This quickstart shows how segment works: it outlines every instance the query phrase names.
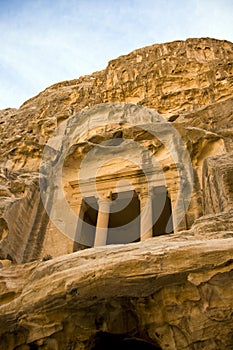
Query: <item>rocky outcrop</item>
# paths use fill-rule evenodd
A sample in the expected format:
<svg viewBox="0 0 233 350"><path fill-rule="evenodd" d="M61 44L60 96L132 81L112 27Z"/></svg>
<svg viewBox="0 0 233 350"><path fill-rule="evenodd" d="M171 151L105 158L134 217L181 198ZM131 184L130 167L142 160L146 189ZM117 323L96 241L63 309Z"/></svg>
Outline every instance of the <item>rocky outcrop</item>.
<svg viewBox="0 0 233 350"><path fill-rule="evenodd" d="M20 108L0 111L1 152L0 164L0 343L3 350L28 350L32 349L57 350L92 350L126 348L167 350L230 350L233 346L232 256L233 252L233 186L232 182L233 138L233 43L207 38L202 38L155 45L138 50L109 62L105 70L74 80L55 84L23 104ZM57 127L61 125L49 154L54 162L49 165L56 171L58 153L69 143L69 152L59 160L63 167L62 183L67 202L74 209L80 199L77 195L75 178L80 161L93 148L101 144L112 147L118 137L132 140L146 148L158 158L169 181L174 194L177 190L177 169L166 153L166 146L150 134L117 119L131 109L139 116L147 113L167 121L179 134L189 153L193 168L193 190L189 208L181 226L173 234L151 238L143 242L86 249L71 254L74 242L69 240L53 226L43 206L38 185L38 171L45 144ZM115 169L131 169L128 162L110 163L105 170L106 176ZM52 175L42 187L46 192L50 186L58 186ZM167 147L174 150L177 143L166 133ZM55 205L59 222L64 211L64 206ZM49 196L49 208L61 199ZM98 118L106 122L106 128L97 127ZM77 125L80 129L74 139L71 132ZM115 102L128 102L132 104L121 106ZM130 162L135 158L132 151L128 156ZM144 110L143 105L160 112ZM84 126L89 114L92 121ZM143 188L141 179L136 186ZM45 179L43 171L39 180ZM96 151L96 160L101 158ZM94 163L90 162L89 173ZM149 159L141 157L147 164Z"/></svg>
<svg viewBox="0 0 233 350"><path fill-rule="evenodd" d="M19 263L31 261L40 257L42 247L43 247L44 236L49 219L41 200L37 173L25 173L21 172L5 171L1 179L4 192L0 199L1 201L0 238L0 253L1 259L9 259L14 262Z"/></svg>
<svg viewBox="0 0 233 350"><path fill-rule="evenodd" d="M86 250L44 262L36 262L3 270L1 278L1 301L0 316L2 349L90 349L90 341L93 337L102 333L113 335L121 335L127 338L138 338L156 345L156 349L223 349L231 349L233 320L232 315L233 304L232 295L233 281L232 270L233 238L207 240L203 237L199 240L180 235L179 237L153 239L143 243Z"/></svg>
<svg viewBox="0 0 233 350"><path fill-rule="evenodd" d="M203 169L203 177L204 187L203 197L204 203L204 213L208 214L211 213L217 213L229 210L233 207L233 158L233 154L231 153L221 156L223 157L208 157L205 161Z"/></svg>
<svg viewBox="0 0 233 350"><path fill-rule="evenodd" d="M9 168L18 169L23 168L37 171L44 144L58 124L80 110L100 103L113 102L128 102L140 104L154 109L163 114L171 121L178 119L190 126L190 122L203 128L214 132L222 130L228 139L232 137L232 113L232 98L233 86L232 82L233 62L233 43L209 38L201 38L154 45L136 50L129 54L110 61L106 69L88 76L83 76L78 79L59 83L48 88L37 96L24 103L19 110L9 109L1 112L1 138L0 142L1 152L0 164ZM195 117L193 113L198 113Z"/></svg>

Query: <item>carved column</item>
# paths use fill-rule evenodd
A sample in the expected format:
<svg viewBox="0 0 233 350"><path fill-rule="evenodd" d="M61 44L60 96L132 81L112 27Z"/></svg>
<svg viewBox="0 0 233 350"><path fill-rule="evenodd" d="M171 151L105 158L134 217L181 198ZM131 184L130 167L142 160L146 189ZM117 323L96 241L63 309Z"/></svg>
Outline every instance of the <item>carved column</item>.
<svg viewBox="0 0 233 350"><path fill-rule="evenodd" d="M150 192L149 193L141 192L140 195L140 205L141 209L140 216L140 240L143 241L149 238L153 238L153 217L152 200L152 196Z"/></svg>
<svg viewBox="0 0 233 350"><path fill-rule="evenodd" d="M99 202L99 208L97 220L94 247L98 246L102 246L106 245L107 240L108 226L109 219L110 209L111 202L106 200L100 199Z"/></svg>

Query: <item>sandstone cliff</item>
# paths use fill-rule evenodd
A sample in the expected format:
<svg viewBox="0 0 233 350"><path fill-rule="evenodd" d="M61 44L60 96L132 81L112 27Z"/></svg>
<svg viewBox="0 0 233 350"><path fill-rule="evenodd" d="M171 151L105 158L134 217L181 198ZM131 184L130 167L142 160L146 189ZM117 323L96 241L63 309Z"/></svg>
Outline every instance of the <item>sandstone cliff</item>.
<svg viewBox="0 0 233 350"><path fill-rule="evenodd" d="M223 133L227 139L232 137L232 99L233 83L232 79L233 67L233 43L206 38L202 39L189 39L185 41L177 41L165 44L158 44L134 51L129 54L110 61L105 70L77 79L56 84L48 88L37 96L24 103L19 110L12 109L1 111L1 165L16 170L23 168L36 170L44 144L52 132L61 121L83 109L100 103L113 102L132 102L156 109L159 113L166 114L168 120L186 123L190 126L199 126L211 131Z"/></svg>
<svg viewBox="0 0 233 350"><path fill-rule="evenodd" d="M232 249L233 245L233 175L232 171L233 147L233 43L207 38L200 38L155 45L136 50L129 54L111 61L105 70L70 81L55 84L23 104L20 108L0 111L1 148L0 161L0 255L2 268L0 272L0 347L7 350L50 349L101 349L97 342L103 342L102 348L113 345L114 341L127 347L127 341L142 342L144 348L179 350L216 349L233 349ZM185 220L173 235L155 237L143 242L89 249L73 253L73 244L53 227L41 201L38 182L38 171L44 147L54 130L66 120L68 127L73 120L102 109L100 104L121 102L135 104L134 111L142 111L141 105L156 110L179 132L190 155L194 173L193 194ZM74 165L89 146L112 137L116 131L133 136L134 140L153 150L154 154L159 156L169 177L176 177L174 169L168 166L163 147L148 134L111 121L108 128L98 133L95 124L86 139L74 141L64 166L64 190L71 205L74 194L68 188L77 169ZM119 108L117 104L111 104L109 108L115 113Z"/></svg>

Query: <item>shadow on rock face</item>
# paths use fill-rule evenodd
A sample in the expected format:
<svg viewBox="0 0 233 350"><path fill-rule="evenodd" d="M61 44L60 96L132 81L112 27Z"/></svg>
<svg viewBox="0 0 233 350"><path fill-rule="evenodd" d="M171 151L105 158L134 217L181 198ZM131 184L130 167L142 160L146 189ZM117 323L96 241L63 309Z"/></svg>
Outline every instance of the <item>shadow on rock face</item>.
<svg viewBox="0 0 233 350"><path fill-rule="evenodd" d="M136 338L130 338L124 335L119 335L108 333L103 332L99 332L92 340L89 344L87 348L87 350L110 350L108 349L115 350L127 350L131 349L136 350L162 350L159 346L148 342L142 339Z"/></svg>

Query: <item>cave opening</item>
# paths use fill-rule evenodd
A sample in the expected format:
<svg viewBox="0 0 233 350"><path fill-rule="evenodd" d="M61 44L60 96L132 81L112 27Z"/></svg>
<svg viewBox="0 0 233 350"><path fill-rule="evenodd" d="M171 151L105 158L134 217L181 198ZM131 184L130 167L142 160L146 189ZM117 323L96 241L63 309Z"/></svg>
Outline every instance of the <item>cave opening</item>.
<svg viewBox="0 0 233 350"><path fill-rule="evenodd" d="M98 332L92 339L88 345L89 346L85 349L88 350L127 350L131 349L136 350L162 350L162 349L159 345L140 338L134 337L130 337L124 334L116 334L104 332Z"/></svg>

